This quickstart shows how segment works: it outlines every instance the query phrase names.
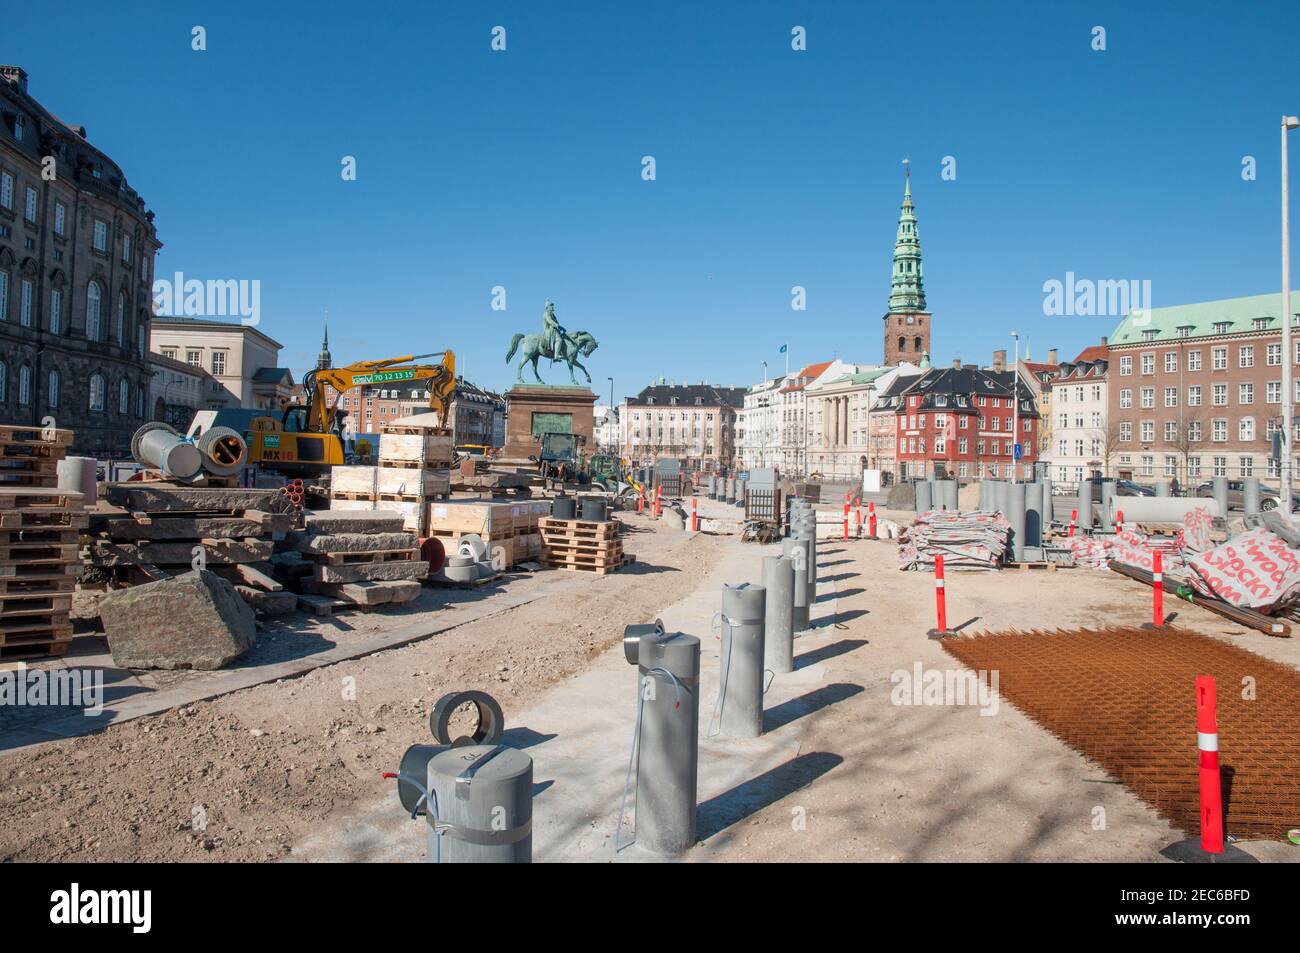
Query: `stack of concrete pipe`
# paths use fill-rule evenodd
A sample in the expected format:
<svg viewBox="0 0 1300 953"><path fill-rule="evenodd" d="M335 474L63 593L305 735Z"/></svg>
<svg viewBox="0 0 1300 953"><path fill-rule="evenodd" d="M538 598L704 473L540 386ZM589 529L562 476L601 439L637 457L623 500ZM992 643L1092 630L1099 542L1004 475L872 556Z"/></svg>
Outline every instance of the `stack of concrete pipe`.
<svg viewBox="0 0 1300 953"><path fill-rule="evenodd" d="M247 445L240 434L228 427L213 427L202 433L196 441L192 441L167 424L159 421L144 424L133 436L131 446L133 458L141 465L156 468L166 477L183 482L195 482L207 475L226 477L237 473L247 460Z"/></svg>

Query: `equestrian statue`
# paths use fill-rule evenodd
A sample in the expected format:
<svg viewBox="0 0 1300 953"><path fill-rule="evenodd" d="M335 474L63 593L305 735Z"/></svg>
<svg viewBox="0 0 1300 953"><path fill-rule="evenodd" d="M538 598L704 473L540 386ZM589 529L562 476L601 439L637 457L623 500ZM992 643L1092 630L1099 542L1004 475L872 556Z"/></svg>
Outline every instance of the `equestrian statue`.
<svg viewBox="0 0 1300 953"><path fill-rule="evenodd" d="M597 340L585 330L570 334L558 321L553 302L546 301L543 317L543 331L538 334L514 333L510 348L505 359L508 364L519 351L520 357L517 366L517 383L523 384L523 370L525 365L531 363L534 376L538 383L543 383L538 372L538 359L548 358L553 366L557 361L567 364L573 385L578 386L574 369L582 370L589 385L592 379L578 357L588 357L598 346Z"/></svg>

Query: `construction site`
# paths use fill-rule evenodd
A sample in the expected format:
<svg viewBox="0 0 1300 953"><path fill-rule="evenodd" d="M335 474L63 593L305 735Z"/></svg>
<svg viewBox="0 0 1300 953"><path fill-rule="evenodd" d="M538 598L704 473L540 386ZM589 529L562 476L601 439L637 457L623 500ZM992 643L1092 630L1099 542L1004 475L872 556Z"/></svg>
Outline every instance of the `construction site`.
<svg viewBox="0 0 1300 953"><path fill-rule="evenodd" d="M1293 635L1300 589L1300 539L1284 516L1215 499L1090 497L1061 500L1049 483L922 481L873 497L849 487L792 482L773 470L692 473L672 461L572 484L541 468L458 458L433 410L384 427L375 466L339 465L306 480L248 467L249 439L220 425L191 436L148 424L132 443L143 469L129 482L97 481L94 460L67 456L70 431L3 426L1 630L5 704L0 707L0 858L6 861L400 861L449 863L687 861L1295 861L1300 833L1300 651Z"/></svg>

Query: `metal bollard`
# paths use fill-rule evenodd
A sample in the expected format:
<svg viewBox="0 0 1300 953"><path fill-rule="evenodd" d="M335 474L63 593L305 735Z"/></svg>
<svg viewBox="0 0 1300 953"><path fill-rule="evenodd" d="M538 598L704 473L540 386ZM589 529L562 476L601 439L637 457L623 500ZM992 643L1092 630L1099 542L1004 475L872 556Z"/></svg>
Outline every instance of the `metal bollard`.
<svg viewBox="0 0 1300 953"><path fill-rule="evenodd" d="M645 635L638 640L638 736L635 742L636 784L636 844L647 851L663 854L679 854L693 845L696 839L698 763L700 642L697 638L679 633Z"/></svg>
<svg viewBox="0 0 1300 953"><path fill-rule="evenodd" d="M764 587L745 583L735 586L725 586L722 593L720 679L716 717L721 732L732 737L753 738L762 734L764 663L765 652L764 639L766 592Z"/></svg>
<svg viewBox="0 0 1300 953"><path fill-rule="evenodd" d="M502 745L467 745L442 749L428 760L427 773L428 790L434 797L437 817L427 817L428 861L448 863L531 863L533 760L522 751Z"/></svg>
<svg viewBox="0 0 1300 953"><path fill-rule="evenodd" d="M783 542L783 553L791 564L794 575L794 581L792 599L792 631L797 633L809 629L810 613L809 590L807 579L808 550L806 541L791 537Z"/></svg>
<svg viewBox="0 0 1300 953"><path fill-rule="evenodd" d="M793 671L793 634L795 574L791 559L781 556L766 556L763 565L763 584L766 591L766 602L764 632L764 665L775 674L786 674Z"/></svg>

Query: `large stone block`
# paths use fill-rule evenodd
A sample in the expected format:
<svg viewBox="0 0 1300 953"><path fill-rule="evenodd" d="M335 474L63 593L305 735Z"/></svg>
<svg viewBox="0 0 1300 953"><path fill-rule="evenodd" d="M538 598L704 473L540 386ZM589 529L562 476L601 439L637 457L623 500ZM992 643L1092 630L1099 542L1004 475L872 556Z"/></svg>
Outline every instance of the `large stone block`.
<svg viewBox="0 0 1300 953"><path fill-rule="evenodd" d="M346 533L326 534L294 531L287 534L284 542L286 548L305 553L357 553L380 552L415 549L419 541L414 534L395 532Z"/></svg>
<svg viewBox="0 0 1300 953"><path fill-rule="evenodd" d="M125 668L211 670L221 668L250 649L256 641L255 614L230 583L209 570L199 570L164 580L108 593L99 605L114 663Z"/></svg>
<svg viewBox="0 0 1300 953"><path fill-rule="evenodd" d="M347 583L364 581L415 580L426 578L430 565L427 561L401 560L391 561L370 563L354 563L335 566L320 564L313 567L313 576L318 581L328 583Z"/></svg>
<svg viewBox="0 0 1300 953"><path fill-rule="evenodd" d="M305 527L308 532L325 534L356 533L400 532L403 528L403 515L395 510L380 509L369 511L342 511L333 510L309 513L305 517Z"/></svg>
<svg viewBox="0 0 1300 953"><path fill-rule="evenodd" d="M228 512L238 510L248 510L276 513L289 511L293 507L285 493L269 489L184 487L170 484L111 483L102 485L102 494L107 502L131 512L162 513L169 512Z"/></svg>

